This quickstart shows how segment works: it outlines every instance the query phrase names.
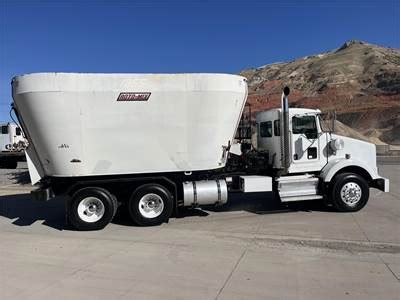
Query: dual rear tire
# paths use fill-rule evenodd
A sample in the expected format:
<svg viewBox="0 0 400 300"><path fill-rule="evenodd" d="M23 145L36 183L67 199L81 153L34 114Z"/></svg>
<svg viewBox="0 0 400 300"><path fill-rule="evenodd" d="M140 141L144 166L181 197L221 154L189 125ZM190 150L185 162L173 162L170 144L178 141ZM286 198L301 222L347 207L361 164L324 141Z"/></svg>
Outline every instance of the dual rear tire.
<svg viewBox="0 0 400 300"><path fill-rule="evenodd" d="M110 192L103 188L95 187L89 187L78 190L69 201L67 214L69 222L75 229L84 231L93 230L98 230L102 229L111 222L117 210L118 206L117 200Z"/></svg>
<svg viewBox="0 0 400 300"><path fill-rule="evenodd" d="M128 204L129 214L134 223L140 226L150 226L159 225L165 222L167 222L173 211L173 198L170 192L162 186L157 184L147 184L138 188L132 195Z"/></svg>
<svg viewBox="0 0 400 300"><path fill-rule="evenodd" d="M99 230L104 228L107 224L111 222L115 215L119 205L115 196L111 194L108 190L98 187L86 187L74 193L68 202L67 211L68 220L73 227L78 230ZM170 192L163 186L156 184L146 184L141 186L132 193L128 203L128 208L129 214L133 222L141 226L152 226L161 224L167 222L173 211L173 198Z"/></svg>

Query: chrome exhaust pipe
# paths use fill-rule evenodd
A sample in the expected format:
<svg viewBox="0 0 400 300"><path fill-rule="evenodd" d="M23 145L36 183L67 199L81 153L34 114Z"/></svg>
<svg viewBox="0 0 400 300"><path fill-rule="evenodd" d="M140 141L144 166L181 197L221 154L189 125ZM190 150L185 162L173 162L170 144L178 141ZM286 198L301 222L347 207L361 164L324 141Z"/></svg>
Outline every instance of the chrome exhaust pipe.
<svg viewBox="0 0 400 300"><path fill-rule="evenodd" d="M283 168L286 174L287 173L291 163L291 155L289 129L289 115L288 96L290 92L290 88L286 86L283 91L281 98L281 122L282 126L281 143L281 159Z"/></svg>

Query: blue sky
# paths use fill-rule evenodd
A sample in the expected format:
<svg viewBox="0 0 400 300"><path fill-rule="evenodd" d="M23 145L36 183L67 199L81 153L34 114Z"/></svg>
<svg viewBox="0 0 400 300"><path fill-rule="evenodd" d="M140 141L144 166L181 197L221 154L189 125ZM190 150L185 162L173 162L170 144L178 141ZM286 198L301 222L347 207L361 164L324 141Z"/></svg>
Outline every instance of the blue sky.
<svg viewBox="0 0 400 300"><path fill-rule="evenodd" d="M10 82L13 75L25 73L49 71L82 72L222 72L235 73L245 68L258 66L279 61L284 61L338 47L348 39L359 39L386 46L400 48L400 0L339 0L335 1L299 0L266 1L258 0L185 0L140 0L136 1L120 0L113 1L99 0L40 1L0 0L0 121L9 120Z"/></svg>

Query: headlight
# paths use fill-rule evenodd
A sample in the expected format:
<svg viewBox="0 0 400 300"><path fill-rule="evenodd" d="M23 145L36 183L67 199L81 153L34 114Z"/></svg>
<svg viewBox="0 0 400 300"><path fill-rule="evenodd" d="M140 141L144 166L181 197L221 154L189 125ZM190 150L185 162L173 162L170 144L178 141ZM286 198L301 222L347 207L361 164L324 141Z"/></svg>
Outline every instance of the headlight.
<svg viewBox="0 0 400 300"><path fill-rule="evenodd" d="M341 150L344 148L344 140L340 138L335 139L330 141L330 146L334 151Z"/></svg>

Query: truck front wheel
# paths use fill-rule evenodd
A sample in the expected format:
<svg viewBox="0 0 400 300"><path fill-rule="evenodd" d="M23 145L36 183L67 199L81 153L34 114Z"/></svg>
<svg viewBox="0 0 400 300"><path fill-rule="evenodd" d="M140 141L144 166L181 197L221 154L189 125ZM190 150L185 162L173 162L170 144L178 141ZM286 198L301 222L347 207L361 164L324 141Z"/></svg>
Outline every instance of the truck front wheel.
<svg viewBox="0 0 400 300"><path fill-rule="evenodd" d="M136 190L129 201L129 213L131 218L137 225L144 226L151 226L158 225L164 222L167 222L173 211L173 198L170 192L162 186L157 184L145 184Z"/></svg>
<svg viewBox="0 0 400 300"><path fill-rule="evenodd" d="M369 188L368 184L364 178L357 174L351 173L344 173L337 175L334 179L331 191L331 201L333 205L338 211L347 212L353 212L358 211L364 207L367 203L369 198Z"/></svg>
<svg viewBox="0 0 400 300"><path fill-rule="evenodd" d="M103 229L113 218L117 209L117 203L116 198L103 188L93 187L88 187L79 190L73 195L68 204L68 218L70 223L78 230L96 230Z"/></svg>

